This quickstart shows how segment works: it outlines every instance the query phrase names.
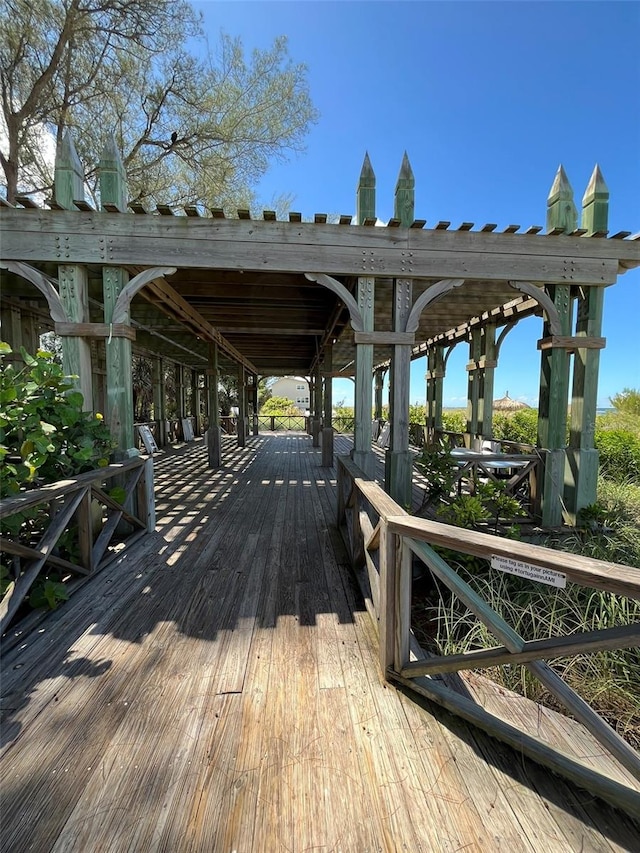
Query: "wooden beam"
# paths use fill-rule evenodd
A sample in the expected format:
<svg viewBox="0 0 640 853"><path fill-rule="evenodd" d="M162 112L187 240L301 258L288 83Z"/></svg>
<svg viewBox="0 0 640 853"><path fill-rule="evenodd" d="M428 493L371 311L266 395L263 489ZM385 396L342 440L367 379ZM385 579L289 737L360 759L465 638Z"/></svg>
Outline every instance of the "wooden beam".
<svg viewBox="0 0 640 853"><path fill-rule="evenodd" d="M62 337L73 336L88 338L105 338L116 337L127 338L132 341L136 339L136 330L127 324L69 323L55 323L54 327L56 334Z"/></svg>
<svg viewBox="0 0 640 853"><path fill-rule="evenodd" d="M530 235L436 230L394 229L300 223L206 219L202 218L143 216L132 217L76 211L32 211L4 207L0 211L3 234L3 259L42 262L59 260L60 240L65 239L70 263L82 263L148 266L179 264L182 269L214 266L219 269L302 272L317 268L330 275L357 275L367 273L418 278L455 278L497 280L545 281L550 284L611 284L617 279L619 263L640 266L640 243L631 240L577 239L562 234L553 238Z"/></svg>

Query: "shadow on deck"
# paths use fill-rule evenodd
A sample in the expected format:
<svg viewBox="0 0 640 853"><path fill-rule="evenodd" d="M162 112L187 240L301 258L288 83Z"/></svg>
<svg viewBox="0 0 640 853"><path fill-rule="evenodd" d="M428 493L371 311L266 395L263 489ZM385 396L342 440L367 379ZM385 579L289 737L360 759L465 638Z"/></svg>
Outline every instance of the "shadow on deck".
<svg viewBox="0 0 640 853"><path fill-rule="evenodd" d="M201 440L156 457L158 529L78 591L68 606L49 616L3 659L2 850L13 851L260 851L535 851L637 850L640 829L631 820L426 701L423 706L382 682L378 671L375 632L354 581L334 522L335 470L320 468L320 453L305 434L260 434L240 450L226 439L222 470L209 472ZM338 452L346 449L346 439L337 437Z"/></svg>

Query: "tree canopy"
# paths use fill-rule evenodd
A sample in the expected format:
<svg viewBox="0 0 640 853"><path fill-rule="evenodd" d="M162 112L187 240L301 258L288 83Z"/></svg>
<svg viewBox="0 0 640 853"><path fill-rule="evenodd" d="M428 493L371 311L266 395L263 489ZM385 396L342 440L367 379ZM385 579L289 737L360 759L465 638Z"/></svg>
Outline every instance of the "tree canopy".
<svg viewBox="0 0 640 853"><path fill-rule="evenodd" d="M87 165L87 187L95 194L96 168L107 133L112 131L124 156L131 200L214 206L249 206L252 188L273 160L301 148L305 135L317 116L309 95L305 65L291 61L284 36L275 40L271 47L246 56L241 41L223 33L213 50L202 34L200 19L186 0L0 0L0 92L4 127L0 127L0 159L6 182L7 199L14 201L17 192L50 191L53 182L51 157L46 156L47 140L61 141L64 130L71 128L81 161Z"/></svg>

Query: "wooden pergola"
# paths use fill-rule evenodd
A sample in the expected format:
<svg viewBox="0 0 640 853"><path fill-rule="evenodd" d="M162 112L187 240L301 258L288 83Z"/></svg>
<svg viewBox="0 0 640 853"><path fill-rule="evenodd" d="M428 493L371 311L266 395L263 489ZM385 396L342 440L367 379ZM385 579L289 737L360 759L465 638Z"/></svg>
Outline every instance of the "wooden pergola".
<svg viewBox="0 0 640 853"><path fill-rule="evenodd" d="M394 216L384 227L375 227L375 175L366 156L357 191L357 217L341 216L335 224L319 213L310 223L294 212L283 222L268 210L259 219L242 209L231 219L219 208L206 213L193 206L179 212L160 204L154 212L128 202L125 171L114 143L107 145L100 166L100 211L85 201L81 164L68 134L57 156L54 197L45 208L26 197L1 208L2 337L15 347L33 348L40 330L51 327L62 336L65 368L77 376L88 406L104 410L123 456L134 446L131 362L133 348L154 358L156 410L163 413L163 362L172 361L191 374L195 399L204 374L209 422L209 465L220 465L219 371L238 371L240 396L238 443L245 443L251 408L256 415L257 377L288 374L308 375L312 382L312 428L315 446L322 442L324 464L332 462L331 377L355 377L355 429L353 459L366 474L372 472L372 413L380 415L382 372L389 369L391 438L386 463L388 492L402 505L409 503L412 467L409 446L409 372L411 359L427 356L427 429L441 426L443 380L448 350L461 341L469 343L467 432L472 436L491 437L493 376L504 336L521 318L541 315L539 447L544 450L543 523L554 527L594 501L599 457L593 445L604 290L623 272L640 264L640 241L626 232L607 234L608 191L597 166L584 196L580 228L569 182L560 167L549 196L546 228L510 226L498 233L495 225L437 223L431 227L414 216L414 178L405 154L396 188ZM98 364L104 364L105 383L98 381ZM564 437L570 416L570 443Z"/></svg>

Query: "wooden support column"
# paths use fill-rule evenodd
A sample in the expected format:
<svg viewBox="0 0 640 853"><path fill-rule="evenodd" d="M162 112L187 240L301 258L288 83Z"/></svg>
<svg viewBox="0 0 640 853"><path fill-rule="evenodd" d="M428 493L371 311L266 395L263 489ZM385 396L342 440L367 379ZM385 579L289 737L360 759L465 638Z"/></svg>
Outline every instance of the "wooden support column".
<svg viewBox="0 0 640 853"><path fill-rule="evenodd" d="M427 386L426 411L428 444L433 444L435 440L435 431L442 429L443 389L443 382L445 374L445 366L444 347L436 345L429 350L427 364L428 369L426 374Z"/></svg>
<svg viewBox="0 0 640 853"><path fill-rule="evenodd" d="M372 394L373 344L356 344L356 363L354 413L354 447L351 455L353 460L367 476L372 478L375 470L375 460L372 450ZM356 220L359 225L375 221L376 178L367 152L366 152L358 183L356 199ZM363 320L363 331L371 333L374 329L374 307L375 277L359 277L357 287L357 301Z"/></svg>
<svg viewBox="0 0 640 853"><path fill-rule="evenodd" d="M253 382L253 402L252 425L252 434L256 437L259 433L258 406L259 394L259 378L257 374L252 374Z"/></svg>
<svg viewBox="0 0 640 853"><path fill-rule="evenodd" d="M54 185L54 197L57 204L68 210L77 210L74 200L84 200L84 173L69 130L64 135L56 153ZM71 323L90 323L87 270L85 266L63 263L58 266L59 295L66 314ZM76 385L83 395L83 409L90 412L93 408L92 371L90 341L84 337L66 336L62 338L63 367L65 374L77 376ZM68 254L68 246L63 238L60 238L59 255L63 260Z"/></svg>
<svg viewBox="0 0 640 853"><path fill-rule="evenodd" d="M565 501L569 520L575 523L580 509L596 502L599 470L599 455L594 445L600 354L600 349L577 347L574 357L570 433L565 482ZM609 192L599 167L596 165L582 200L581 227L589 234L608 232ZM590 286L577 289L576 337L601 338L604 300L604 287Z"/></svg>
<svg viewBox="0 0 640 853"><path fill-rule="evenodd" d="M479 367L481 356L481 331L478 327L471 330L469 345L469 361L467 365L468 377L466 431L469 435L472 446L479 430L480 372Z"/></svg>
<svg viewBox="0 0 640 853"><path fill-rule="evenodd" d="M220 424L219 389L218 344L214 342L209 344L208 355L207 382L209 422L207 434L208 462L208 467L218 469L221 465L221 433Z"/></svg>
<svg viewBox="0 0 640 853"><path fill-rule="evenodd" d="M323 401L324 407L322 437L322 467L332 467L334 459L334 431L332 425L332 382L333 360L332 343L330 342L325 345L323 368L325 374L324 381L324 392Z"/></svg>
<svg viewBox="0 0 640 853"><path fill-rule="evenodd" d="M383 420L383 391L385 368L378 368L374 374L374 412L373 419L379 421Z"/></svg>
<svg viewBox="0 0 640 853"><path fill-rule="evenodd" d="M490 324L482 329L481 342L481 357L478 406L478 432L483 437L490 438L493 434L493 412L494 380L496 363L496 328L494 324Z"/></svg>
<svg viewBox="0 0 640 853"><path fill-rule="evenodd" d="M184 365L176 363L174 366L174 373L175 379L174 383L175 387L176 416L180 420L185 417L186 410L186 406L184 382Z"/></svg>
<svg viewBox="0 0 640 853"><path fill-rule="evenodd" d="M373 344L356 344L356 366L354 410L355 415L353 461L367 476L372 478L375 470L375 459L372 449L372 392ZM358 304L363 320L364 331L373 331L374 323L374 300L375 278L359 277L357 286Z"/></svg>
<svg viewBox="0 0 640 853"><path fill-rule="evenodd" d="M193 432L195 437L200 435L200 377L198 371L192 368L191 371L191 412L194 422Z"/></svg>
<svg viewBox="0 0 640 853"><path fill-rule="evenodd" d="M313 403L312 426L312 447L320 447L320 437L322 426L322 384L321 365L318 360L315 371L314 382Z"/></svg>
<svg viewBox="0 0 640 853"><path fill-rule="evenodd" d="M547 527L556 527L561 525L563 518L564 500L563 496L566 458L566 432L568 409L568 393L569 361L566 349L557 347L542 350L541 361L538 424L538 446L547 449L545 461L541 500L542 506L542 524ZM577 225L577 213L573 200L573 192L562 166L560 166L554 180L547 202L547 231L562 227L567 233L573 232ZM571 310L570 289L568 285L553 285L545 288L547 294L552 300L558 312L562 335L571 335ZM548 320L543 325L543 338L549 337L551 332Z"/></svg>
<svg viewBox="0 0 640 853"><path fill-rule="evenodd" d="M134 421L133 404L131 339L113 336L106 340L107 421L117 445L116 454L120 457L129 455L135 446L133 425ZM113 204L126 216L127 190L124 166L114 139L110 138L105 148L99 165L101 201L102 205ZM121 268L105 266L103 270L103 295L105 323L111 325L117 299L129 280L128 273ZM123 321L126 326L131 322L128 310Z"/></svg>
<svg viewBox="0 0 640 853"><path fill-rule="evenodd" d="M385 455L385 489L395 501L409 511L411 507L412 491L412 458L409 448L409 413L411 345L402 344L393 346L391 362L389 407L390 405L390 446ZM394 283L393 328L395 332L404 332L412 305L412 281L408 279L396 279Z"/></svg>
<svg viewBox="0 0 640 853"><path fill-rule="evenodd" d="M166 391L164 377L165 366L164 361L160 356L153 359L152 368L153 404L154 414L154 418L157 422L157 443L159 447L164 447L167 443L166 416Z"/></svg>
<svg viewBox="0 0 640 853"><path fill-rule="evenodd" d="M239 363L238 368L238 411L237 434L237 447L243 447L246 445L247 428L247 419L246 415L247 407L246 382L245 369L243 365Z"/></svg>

